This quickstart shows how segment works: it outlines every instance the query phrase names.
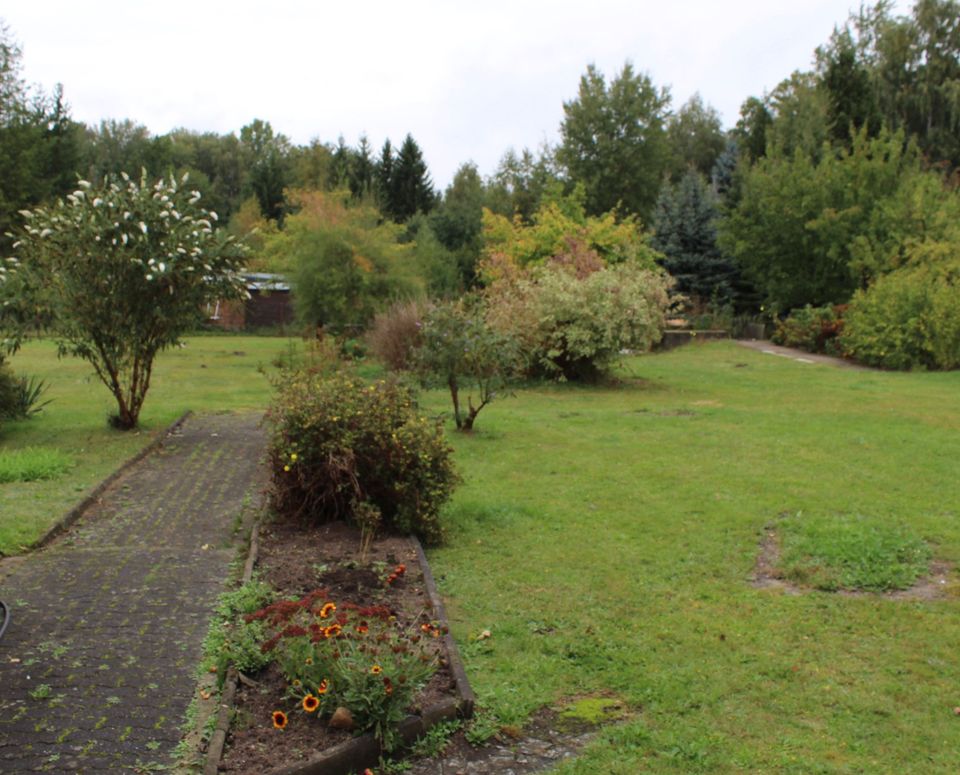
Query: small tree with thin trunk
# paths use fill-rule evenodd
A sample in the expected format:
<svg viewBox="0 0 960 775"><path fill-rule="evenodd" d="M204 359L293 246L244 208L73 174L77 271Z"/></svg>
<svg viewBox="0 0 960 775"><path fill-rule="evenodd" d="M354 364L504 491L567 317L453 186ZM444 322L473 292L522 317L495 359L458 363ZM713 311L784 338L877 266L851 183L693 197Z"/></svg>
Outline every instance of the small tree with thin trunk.
<svg viewBox="0 0 960 775"><path fill-rule="evenodd" d="M217 299L239 298L246 294L240 274L243 247L216 227L217 214L200 206L200 193L185 187L187 180L162 179L151 185L143 175L139 183L124 175L97 188L82 180L77 190L55 205L22 212L26 226L15 245L16 257L12 268L28 293L18 301L44 320L57 342L60 355L73 355L88 361L116 399L118 412L110 422L120 429L135 428L150 382L154 360L160 351L178 343L185 331L202 321L206 304Z"/></svg>
<svg viewBox="0 0 960 775"><path fill-rule="evenodd" d="M423 322L421 345L417 355L419 369L426 378L434 378L443 382L450 392L457 429L464 432L472 431L479 412L502 393L511 377L518 373L521 361L519 346L513 337L492 330L486 323L481 306L475 299L470 298L438 305L427 314ZM461 390L468 386L476 386L478 404L473 404L473 394L468 393L465 408L462 403Z"/></svg>

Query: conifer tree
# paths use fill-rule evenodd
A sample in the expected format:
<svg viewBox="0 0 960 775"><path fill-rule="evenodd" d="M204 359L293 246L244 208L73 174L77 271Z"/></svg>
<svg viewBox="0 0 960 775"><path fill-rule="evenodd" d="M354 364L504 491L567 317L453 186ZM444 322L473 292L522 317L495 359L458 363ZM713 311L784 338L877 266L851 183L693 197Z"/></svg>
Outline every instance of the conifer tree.
<svg viewBox="0 0 960 775"><path fill-rule="evenodd" d="M428 171L420 149L412 135L408 133L397 156L392 178L390 182L390 198L389 213L396 222L405 222L418 212L427 213L432 209L436 198Z"/></svg>
<svg viewBox="0 0 960 775"><path fill-rule="evenodd" d="M717 244L716 220L718 212L714 196L700 174L691 168L677 184L664 186L658 199L655 218L655 234L651 245L664 254L663 267L677 280L677 291L697 298L703 302L711 301L725 303L732 300L732 289L736 280L736 269L730 260L722 253Z"/></svg>
<svg viewBox="0 0 960 775"><path fill-rule="evenodd" d="M371 147L366 135L361 135L357 149L352 152L349 165L349 186L352 196L358 199L362 198L373 191L375 167L372 157Z"/></svg>
<svg viewBox="0 0 960 775"><path fill-rule="evenodd" d="M374 180L375 190L381 212L389 217L393 218L391 210L395 160L391 143L388 137L384 143L374 171Z"/></svg>

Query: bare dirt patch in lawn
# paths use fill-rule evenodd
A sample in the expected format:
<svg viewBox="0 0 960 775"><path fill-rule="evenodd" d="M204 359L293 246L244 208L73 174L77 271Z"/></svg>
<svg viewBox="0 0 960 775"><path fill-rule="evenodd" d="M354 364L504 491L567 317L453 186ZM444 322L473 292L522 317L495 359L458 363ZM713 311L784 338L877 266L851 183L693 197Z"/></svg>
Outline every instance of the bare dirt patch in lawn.
<svg viewBox="0 0 960 775"><path fill-rule="evenodd" d="M752 587L763 589L776 589L788 594L798 595L814 591L825 591L799 585L783 577L780 567L780 543L776 524L765 525L754 570L750 580ZM907 589L882 592L842 589L836 590L835 594L853 597L881 597L898 600L932 600L945 598L956 585L953 579L953 568L951 564L941 560L933 559L930 564L928 573Z"/></svg>

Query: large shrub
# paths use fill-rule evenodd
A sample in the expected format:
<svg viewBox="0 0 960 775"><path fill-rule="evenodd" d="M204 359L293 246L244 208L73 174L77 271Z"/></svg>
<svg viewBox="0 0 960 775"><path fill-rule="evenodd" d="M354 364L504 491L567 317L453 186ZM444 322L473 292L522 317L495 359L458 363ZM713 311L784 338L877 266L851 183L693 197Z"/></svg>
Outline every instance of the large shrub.
<svg viewBox="0 0 960 775"><path fill-rule="evenodd" d="M846 316L841 342L847 352L863 363L893 369L909 369L917 367L952 370L960 365L960 265L948 266L912 266L879 278L868 290L859 292L854 296Z"/></svg>
<svg viewBox="0 0 960 775"><path fill-rule="evenodd" d="M135 427L149 386L155 356L178 342L183 333L203 319L205 304L216 299L239 298L246 293L239 271L244 253L239 244L216 228L217 215L199 205L200 193L186 186L187 178L149 183L144 176L137 182L125 176L95 188L82 180L77 190L54 205L23 212L25 227L15 246L19 262L15 267L19 313L5 316L11 319L41 318L55 336L60 352L86 359L118 403L113 425L126 429Z"/></svg>
<svg viewBox="0 0 960 775"><path fill-rule="evenodd" d="M608 369L624 349L646 351L661 338L669 303L667 278L662 272L641 268L632 262L605 266L593 271L578 272L575 264L553 261L517 278L504 279L487 289L488 316L492 326L501 331L514 334L527 351L530 371L559 379L582 380L594 378Z"/></svg>
<svg viewBox="0 0 960 775"><path fill-rule="evenodd" d="M280 516L318 523L342 518L356 522L364 529L376 524L404 533L412 532L431 542L443 537L439 511L459 481L440 425L418 415L413 393L395 381L380 381L370 385L352 375L343 372L326 377L299 370L285 374L278 386L278 395L269 413L273 428L270 452L273 505Z"/></svg>

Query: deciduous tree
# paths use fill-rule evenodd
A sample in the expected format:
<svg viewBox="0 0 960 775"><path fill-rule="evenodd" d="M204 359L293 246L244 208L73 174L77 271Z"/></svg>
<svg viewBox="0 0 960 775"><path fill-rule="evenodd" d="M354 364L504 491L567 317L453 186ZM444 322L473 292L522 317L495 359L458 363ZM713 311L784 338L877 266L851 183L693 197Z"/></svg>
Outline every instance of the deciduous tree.
<svg viewBox="0 0 960 775"><path fill-rule="evenodd" d="M663 172L668 162L669 148L666 135L666 116L670 101L669 90L656 88L647 74L636 73L628 62L608 85L603 75L593 64L581 78L577 98L563 104L564 115L558 158L573 181L582 183L585 187L587 213L598 215L619 207L625 213L647 218L651 213L657 197Z"/></svg>

